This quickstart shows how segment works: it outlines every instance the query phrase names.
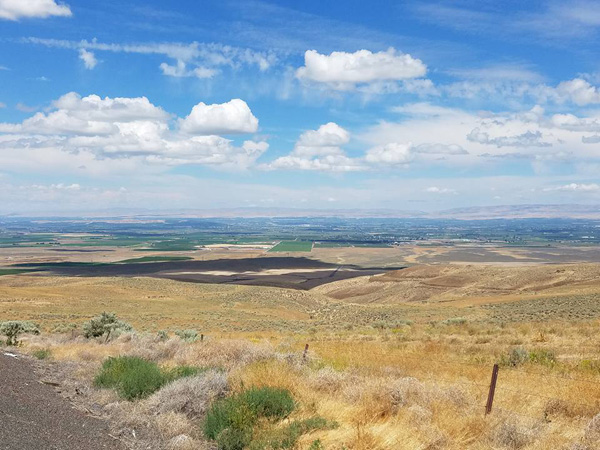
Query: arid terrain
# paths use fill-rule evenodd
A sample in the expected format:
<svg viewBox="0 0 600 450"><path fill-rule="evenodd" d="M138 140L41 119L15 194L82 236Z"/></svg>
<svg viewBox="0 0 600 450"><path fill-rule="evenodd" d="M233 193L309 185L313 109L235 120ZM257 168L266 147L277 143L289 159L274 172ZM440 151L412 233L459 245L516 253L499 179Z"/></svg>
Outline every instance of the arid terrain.
<svg viewBox="0 0 600 450"><path fill-rule="evenodd" d="M557 256L551 265L534 262L543 255L523 249L494 249L476 250L511 257L511 261L465 262L463 257L444 263L446 257L456 258L456 249L417 246L379 249L349 248L318 249L307 255L270 257L256 249L204 251L195 268L189 261L139 264L138 273L112 273L119 265L70 267L0 277L1 320L29 320L41 326L40 336L24 336L19 352L43 356L63 394L80 407L106 419L119 442L129 448L183 449L212 448L202 430L206 408L192 413L179 407L156 411L156 403L161 395L193 395L160 390L148 398L131 401L118 398L114 391L93 387L94 378L106 357L122 355L141 357L162 366L218 367L227 374L228 392L239 393L251 387L267 386L290 391L298 409L282 424L261 423L253 430L254 448L351 449L596 449L600 440L600 298L600 263L589 262L595 250L552 250ZM366 271L346 279L329 279L308 289L214 282L210 279L166 279L190 270L221 278L248 271L246 261L257 262L264 276L288 280L310 270L330 274L335 264ZM136 329L107 340L85 338L81 334L82 324L106 310L113 313ZM316 416L332 424L296 435L288 446L263 439ZM493 363L501 365L492 414L484 415ZM60 261L84 261L92 254L60 253ZM3 257L30 261L40 255L3 253ZM194 330L204 336L186 342L180 330ZM228 271L223 268L225 253L232 258ZM44 261L59 262L45 250ZM193 378L198 383L209 383L205 375ZM123 251L115 261L131 256ZM274 260L287 262L277 269ZM172 382L182 390L183 380ZM168 278L156 274L169 272Z"/></svg>

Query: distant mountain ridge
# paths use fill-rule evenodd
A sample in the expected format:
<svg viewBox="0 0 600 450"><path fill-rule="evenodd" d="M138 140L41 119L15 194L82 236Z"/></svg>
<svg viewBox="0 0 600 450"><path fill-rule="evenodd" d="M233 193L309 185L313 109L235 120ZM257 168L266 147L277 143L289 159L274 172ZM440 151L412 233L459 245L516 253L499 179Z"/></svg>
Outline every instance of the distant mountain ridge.
<svg viewBox="0 0 600 450"><path fill-rule="evenodd" d="M310 209L282 208L229 208L197 210L193 209L185 210L137 210L117 209L92 212L37 213L17 213L0 215L0 218L38 217L48 218L107 219L123 221L153 220L169 218L287 218L313 217L318 218L332 217L347 218L404 218L477 220L496 219L557 218L584 219L600 219L600 205L562 204L531 204L522 205L476 206L450 209L433 212L383 209Z"/></svg>

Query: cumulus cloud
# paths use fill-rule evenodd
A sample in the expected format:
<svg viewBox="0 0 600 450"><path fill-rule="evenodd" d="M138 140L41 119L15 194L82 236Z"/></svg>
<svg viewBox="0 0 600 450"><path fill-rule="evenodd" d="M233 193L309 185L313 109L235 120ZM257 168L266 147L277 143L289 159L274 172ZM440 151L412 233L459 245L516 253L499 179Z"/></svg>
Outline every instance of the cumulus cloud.
<svg viewBox="0 0 600 450"><path fill-rule="evenodd" d="M83 62L86 69L90 69L90 70L95 68L98 62L93 52L88 51L83 48L79 50L79 57Z"/></svg>
<svg viewBox="0 0 600 450"><path fill-rule="evenodd" d="M410 150L412 157L411 165L430 164L449 166L474 167L481 164L488 164L494 159L520 159L530 161L534 170L543 170L542 164L553 164L566 161L573 163L600 159L593 137L600 134L600 114L596 111L589 111L587 116L578 116L571 114L549 115L538 105L526 111L490 113L473 113L455 108L448 108L426 103L413 103L394 108L401 116L396 122L381 121L376 125L366 128L357 138L372 147L384 146L391 142L412 143Z"/></svg>
<svg viewBox="0 0 600 450"><path fill-rule="evenodd" d="M600 131L600 118L596 117L583 117L585 118L578 117L572 114L556 114L551 117L551 124L558 128L574 131L584 131L589 132Z"/></svg>
<svg viewBox="0 0 600 450"><path fill-rule="evenodd" d="M266 142L245 141L241 146L235 146L231 140L217 135L221 132L234 132L255 131L259 121L252 115L244 114L250 111L245 102L237 100L221 105L197 105L188 117L178 122L187 128L185 133L170 126L172 115L152 103L146 97L132 98L102 98L96 95L82 97L75 93L68 93L52 103L52 110L38 113L20 123L0 123L0 162L6 168L12 163L6 159L10 154L31 152L31 160L37 159L42 151L47 155L64 155L74 155L86 165L93 161L108 159L134 159L139 162L164 166L186 164L203 164L237 169L250 167L269 146ZM236 119L235 111L242 111L241 116Z"/></svg>
<svg viewBox="0 0 600 450"><path fill-rule="evenodd" d="M296 77L301 80L324 84L335 90L353 90L359 85L375 83L385 81L395 81L421 77L426 74L427 69L424 63L408 54L401 53L390 47L389 51L373 53L367 50L360 50L353 53L341 52L334 52L328 55L319 53L315 50L308 50L305 54L305 65L297 69Z"/></svg>
<svg viewBox="0 0 600 450"><path fill-rule="evenodd" d="M558 101L570 101L580 106L596 103L600 103L600 91L597 87L592 85L587 81L580 78L561 82L556 88L553 94Z"/></svg>
<svg viewBox="0 0 600 450"><path fill-rule="evenodd" d="M309 170L333 172L348 172L365 170L365 166L359 159L348 157L341 146L349 142L350 138L349 132L335 123L330 122L321 126L316 130L308 130L301 134L293 150L289 155L278 158L262 168L271 169L298 170Z"/></svg>
<svg viewBox="0 0 600 450"><path fill-rule="evenodd" d="M180 120L180 129L184 132L190 134L201 134L205 135L220 134L230 134L253 133L257 131L258 127L258 120L252 113L246 102L240 99L234 99L226 103L208 105L202 102L194 106L190 114L184 119Z"/></svg>
<svg viewBox="0 0 600 450"><path fill-rule="evenodd" d="M387 144L369 149L366 154L365 159L368 163L382 165L406 165L411 161L412 157L410 150L410 144L389 143Z"/></svg>
<svg viewBox="0 0 600 450"><path fill-rule="evenodd" d="M55 0L0 0L0 19L12 20L14 21L23 18L45 18L53 16L71 17L72 13L68 5L60 3L57 4Z"/></svg>
<svg viewBox="0 0 600 450"><path fill-rule="evenodd" d="M350 138L349 132L335 123L330 122L321 126L316 130L308 130L301 134L292 153L293 156L304 157L311 157L321 155L325 155L344 154L340 147L348 143Z"/></svg>

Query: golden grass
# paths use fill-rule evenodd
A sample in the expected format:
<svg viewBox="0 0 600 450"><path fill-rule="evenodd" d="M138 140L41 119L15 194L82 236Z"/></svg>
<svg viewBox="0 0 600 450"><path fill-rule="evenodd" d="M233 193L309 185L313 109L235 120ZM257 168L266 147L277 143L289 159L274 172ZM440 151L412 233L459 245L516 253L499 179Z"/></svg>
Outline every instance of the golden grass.
<svg viewBox="0 0 600 450"><path fill-rule="evenodd" d="M55 360L83 360L95 367L107 356L121 354L144 355L166 365L181 364L224 367L228 370L231 389L238 391L251 386L270 386L290 389L300 406L291 418L305 418L317 415L338 423L338 428L316 431L302 437L299 448L307 448L317 439L328 449L478 449L501 448L544 449L597 448L597 443L586 438L586 428L594 416L600 412L600 369L591 367L583 361L600 361L600 348L595 334L600 322L559 322L546 324L526 323L503 327L487 324L473 324L446 326L415 325L394 331L319 333L300 335L270 333L269 342L262 332L245 339L211 339L205 342L185 343L177 338L155 343L153 336L123 336L107 344L45 335L28 338L25 350L32 353L36 348L48 348ZM493 414L483 417L492 364L515 347L533 350L542 348L555 353L557 362L551 365L528 362L518 367L501 367ZM171 415L154 422L164 439L172 439L181 434L195 436L197 426L177 415ZM304 362L301 355L305 342L310 344L308 361ZM586 347L584 358L576 355L584 350L578 346ZM586 447L571 447L577 443Z"/></svg>
<svg viewBox="0 0 600 450"><path fill-rule="evenodd" d="M50 350L51 360L78 362L77 377L90 382L103 359L114 355L135 355L154 360L164 366L186 365L223 368L227 373L233 392L252 386L273 386L291 390L299 405L291 419L319 416L338 423L337 428L315 431L301 438L299 448L307 448L318 438L326 449L368 450L377 449L522 449L597 450L600 426L591 421L600 411L600 321L584 314L567 321L565 306L583 313L596 307L588 284L584 288L586 296L564 300L573 293L561 284L550 297L536 296L532 302L503 303L497 308L467 297L439 304L425 303L406 305L358 305L326 298L320 293L256 287L187 284L168 280L108 278L91 279L20 276L0 279L0 319L28 319L37 321L45 331L41 336L26 337L22 350L29 353L41 348ZM199 421L176 413L163 416L150 412L146 403L120 405L122 426L154 428L166 448L202 448ZM140 334L126 334L107 343L87 340L75 333L49 334L54 327L72 322L80 323L105 309L134 325ZM484 418L484 407L493 363L504 360L517 347L542 356L514 367L501 366L493 413ZM204 342L186 343L175 337L163 342L156 338L156 330L194 328L209 335ZM113 395L95 396L100 404L116 403ZM301 353L306 343L310 344L306 362ZM543 360L543 355L554 355L555 361ZM462 316L466 321L443 321ZM403 324L402 318L416 321L410 325Z"/></svg>

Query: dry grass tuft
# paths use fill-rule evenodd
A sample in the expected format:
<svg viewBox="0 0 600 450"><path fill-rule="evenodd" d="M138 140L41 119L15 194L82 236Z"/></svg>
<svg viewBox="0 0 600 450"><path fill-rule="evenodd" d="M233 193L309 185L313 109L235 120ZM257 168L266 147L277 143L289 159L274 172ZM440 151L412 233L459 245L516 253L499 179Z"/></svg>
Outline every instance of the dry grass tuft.
<svg viewBox="0 0 600 450"><path fill-rule="evenodd" d="M585 429L584 434L584 439L590 442L600 443L600 412L590 420Z"/></svg>
<svg viewBox="0 0 600 450"><path fill-rule="evenodd" d="M497 424L491 435L491 441L495 444L505 448L517 450L523 448L534 441L540 431L535 427L521 423L515 418L510 417Z"/></svg>
<svg viewBox="0 0 600 450"><path fill-rule="evenodd" d="M166 445L166 450L214 450L214 446L210 444L205 441L201 441L184 434L176 436L169 440Z"/></svg>
<svg viewBox="0 0 600 450"><path fill-rule="evenodd" d="M177 436L184 435L189 435L194 433L194 426L185 414L172 411L168 411L156 416L154 422L162 438L166 440L169 440Z"/></svg>
<svg viewBox="0 0 600 450"><path fill-rule="evenodd" d="M216 399L225 396L228 390L227 374L223 372L215 370L209 370L196 376L181 378L167 385L148 398L147 402L149 407L161 414L170 413L182 413L191 418L199 418L204 416L211 402Z"/></svg>

